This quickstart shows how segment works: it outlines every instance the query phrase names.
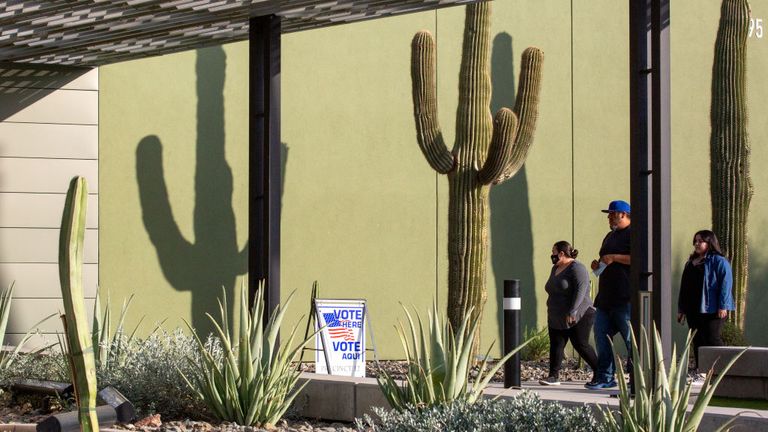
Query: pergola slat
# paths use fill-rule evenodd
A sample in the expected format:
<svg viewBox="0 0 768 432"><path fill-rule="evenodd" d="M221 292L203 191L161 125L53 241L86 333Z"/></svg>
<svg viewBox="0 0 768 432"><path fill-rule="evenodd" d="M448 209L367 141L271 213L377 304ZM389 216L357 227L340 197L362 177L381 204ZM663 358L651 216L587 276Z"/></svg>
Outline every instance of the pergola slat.
<svg viewBox="0 0 768 432"><path fill-rule="evenodd" d="M248 39L249 19L260 16L281 16L283 33L287 33L352 22L475 2L479 0L170 0L123 0L117 1L95 0L0 0L0 62L11 62L93 66L244 40Z"/></svg>

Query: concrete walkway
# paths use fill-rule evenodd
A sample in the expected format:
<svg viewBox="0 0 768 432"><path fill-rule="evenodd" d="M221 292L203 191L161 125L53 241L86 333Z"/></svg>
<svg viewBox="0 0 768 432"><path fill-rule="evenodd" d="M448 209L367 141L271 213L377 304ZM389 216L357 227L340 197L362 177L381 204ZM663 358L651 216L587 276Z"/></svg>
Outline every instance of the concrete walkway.
<svg viewBox="0 0 768 432"><path fill-rule="evenodd" d="M374 378L331 377L326 375L303 373L301 378L311 380L296 400L297 406L301 414L311 418L320 418L332 420L352 421L356 417L371 413L371 408L375 406L389 406ZM525 390L535 391L543 400L556 401L566 406L589 406L596 410L597 405L609 406L614 408L618 407L617 389L605 390L589 390L583 387L584 382L574 382L564 383L559 386L542 386L535 382L524 382L521 389L504 389L501 384L491 384L486 391L488 397L511 397ZM735 423L733 431L768 431L768 410L747 411L742 409L709 406L698 431L703 432L713 431L733 417L739 415L739 419ZM697 395L700 387L694 387L693 394Z"/></svg>
<svg viewBox="0 0 768 432"><path fill-rule="evenodd" d="M498 395L505 397L510 397L524 390L535 391L543 400L556 401L566 406L598 405L615 407L619 407L618 388L606 390L589 390L583 387L584 382L567 382L557 386L543 386L534 381L522 383L522 389L504 389L501 384L491 384L486 391L486 395L494 397ZM714 430L724 422L736 415L740 417L732 431L768 431L768 410L746 410L738 408L732 408L709 406L706 410L706 414L698 431L709 431ZM692 408L701 386L693 386L689 408Z"/></svg>

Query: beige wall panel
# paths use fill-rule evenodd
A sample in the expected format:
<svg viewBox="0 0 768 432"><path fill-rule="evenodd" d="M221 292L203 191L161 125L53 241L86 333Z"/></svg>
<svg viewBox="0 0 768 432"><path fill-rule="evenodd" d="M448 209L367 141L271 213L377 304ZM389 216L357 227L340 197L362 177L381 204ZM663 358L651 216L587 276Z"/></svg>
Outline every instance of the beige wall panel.
<svg viewBox="0 0 768 432"><path fill-rule="evenodd" d="M94 91L72 90L55 90L55 91L35 89L0 88L0 120L19 122L44 123L89 124L94 125L98 123L98 92ZM27 100L35 101L26 106Z"/></svg>
<svg viewBox="0 0 768 432"><path fill-rule="evenodd" d="M0 228L59 228L61 223L61 215L64 205L66 194L35 194L13 193L0 193ZM98 228L98 195L91 194L88 198L88 206L86 228Z"/></svg>
<svg viewBox="0 0 768 432"><path fill-rule="evenodd" d="M51 346L59 342L59 340L56 333L42 333L38 334L34 334L25 344L23 350L27 352L37 349ZM24 333L6 333L6 337L2 344L9 347L14 347L23 339ZM52 320L58 318L51 318Z"/></svg>
<svg viewBox="0 0 768 432"><path fill-rule="evenodd" d="M0 192L66 193L71 178L77 175L84 176L87 180L89 193L96 193L98 189L98 160L35 159L0 158Z"/></svg>
<svg viewBox="0 0 768 432"><path fill-rule="evenodd" d="M10 264L0 264L0 289L4 289L15 281L14 298L60 298L61 296L58 272L58 265L54 263L12 263ZM83 283L86 297L95 297L98 283L98 264L84 264L83 269Z"/></svg>
<svg viewBox="0 0 768 432"><path fill-rule="evenodd" d="M23 157L38 157L76 159L96 159L98 155L98 127L94 125L71 125L20 123L0 123L0 156Z"/></svg>
<svg viewBox="0 0 768 432"><path fill-rule="evenodd" d="M87 226L85 237L83 278L88 314L91 315L98 282L98 70L77 68L22 67L2 65L0 69L0 289L15 281L15 296L5 344L16 344L40 318L63 310L57 264L60 220L67 188L72 177L80 175L87 179L89 188ZM38 328L49 334L33 338L29 346L40 347L56 341L55 333L62 331L60 319L52 318Z"/></svg>
<svg viewBox="0 0 768 432"><path fill-rule="evenodd" d="M12 87L35 88L81 90L98 90L98 69L25 65L23 66L13 64L0 66L0 87Z"/></svg>
<svg viewBox="0 0 768 432"><path fill-rule="evenodd" d="M58 251L59 229L53 229L0 228L0 262L7 263L58 263ZM98 263L98 230L85 230L84 263Z"/></svg>
<svg viewBox="0 0 768 432"><path fill-rule="evenodd" d="M22 334L33 328L36 323L48 315L55 313L63 313L64 309L62 301L59 297L59 299L17 299L13 301L12 308L16 313L13 313L8 323L7 332ZM54 333L63 331L61 321L58 317L54 317L36 327L43 333ZM93 314L93 308L95 300L92 298L85 298L85 307L89 322L92 318Z"/></svg>

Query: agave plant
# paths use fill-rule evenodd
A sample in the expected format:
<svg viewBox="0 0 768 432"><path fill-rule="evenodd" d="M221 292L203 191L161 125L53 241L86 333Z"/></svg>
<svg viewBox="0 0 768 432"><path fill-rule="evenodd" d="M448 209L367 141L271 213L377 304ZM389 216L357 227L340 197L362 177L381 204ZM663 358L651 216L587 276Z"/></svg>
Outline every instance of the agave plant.
<svg viewBox="0 0 768 432"><path fill-rule="evenodd" d="M114 330L112 329L111 298L107 291L106 302L103 312L101 306L101 290L97 289L93 313L92 340L94 351L94 357L97 369L101 370L121 365L124 348L133 341L137 331L145 317L142 317L130 333L126 333L124 322L134 295L124 300ZM159 323L151 334L157 331L162 323Z"/></svg>
<svg viewBox="0 0 768 432"><path fill-rule="evenodd" d="M214 326L223 350L223 358L220 362L206 347L189 323L187 324L194 334L202 361L195 369L197 373L189 377L180 372L181 376L203 401L218 419L248 426L274 425L286 411L295 397L305 385L296 386L300 372L290 366L296 360L300 351L315 334L292 347L299 324L295 325L283 344L278 344L277 337L285 311L293 295L272 313L265 328L262 318L264 310L263 292L264 285L262 280L256 293L253 308L249 311L246 285L242 285L240 291L239 333L235 334L228 321L226 292L219 302L221 321L217 322L211 315L207 314Z"/></svg>
<svg viewBox="0 0 768 432"><path fill-rule="evenodd" d="M0 295L0 343L5 339L7 325L9 320L13 293L15 283L13 281L8 288ZM32 336L36 330L30 330L22 337L22 338L13 350L9 351L0 348L0 369L6 369L11 366L13 362L17 357L19 353ZM41 324L52 317L58 315L54 313L42 319L31 327L35 329Z"/></svg>
<svg viewBox="0 0 768 432"><path fill-rule="evenodd" d="M548 329L546 326L538 330L534 327L530 328L526 327L523 333L523 339L529 342L525 348L521 351L521 359L527 361L540 361L548 356L550 348L550 343Z"/></svg>
<svg viewBox="0 0 768 432"><path fill-rule="evenodd" d="M632 340L632 351L633 359L640 359L633 362L635 393L633 400L623 369L618 367L620 408L618 414L599 406L609 431L696 432L717 386L730 368L746 349L734 356L714 381L712 368L708 371L700 392L689 414L687 412L692 384L687 382L689 350L693 339L693 333L689 332L684 349L679 357L676 354L676 346L673 346L669 372L666 372L660 335L653 324L653 345L650 344L648 334L643 326L640 330L640 347L638 348L636 341ZM718 431L726 430L736 417L719 427ZM618 355L614 353L617 364L621 364Z"/></svg>
<svg viewBox="0 0 768 432"><path fill-rule="evenodd" d="M392 407L401 412L409 407L429 407L459 401L473 403L478 400L493 376L511 356L525 346L527 341L502 358L488 371L488 360L492 344L479 367L478 374L473 383L469 383L469 375L473 365L472 348L479 321L469 325L470 313L466 314L459 329L454 333L448 320L441 317L437 311L437 306L433 302L432 311L428 314L429 326L426 330L417 312L415 321L407 309L403 307L408 321L409 331L408 336L401 322L396 328L405 352L408 368L405 382L399 383L383 369L377 379L379 386Z"/></svg>

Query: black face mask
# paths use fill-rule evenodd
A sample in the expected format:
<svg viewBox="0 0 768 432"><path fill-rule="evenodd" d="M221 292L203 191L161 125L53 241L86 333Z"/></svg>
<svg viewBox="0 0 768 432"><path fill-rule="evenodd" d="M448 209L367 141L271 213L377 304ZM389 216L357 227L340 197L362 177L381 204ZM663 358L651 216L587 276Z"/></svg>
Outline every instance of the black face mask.
<svg viewBox="0 0 768 432"><path fill-rule="evenodd" d="M559 255L551 255L550 257L553 264L557 264L559 260Z"/></svg>

